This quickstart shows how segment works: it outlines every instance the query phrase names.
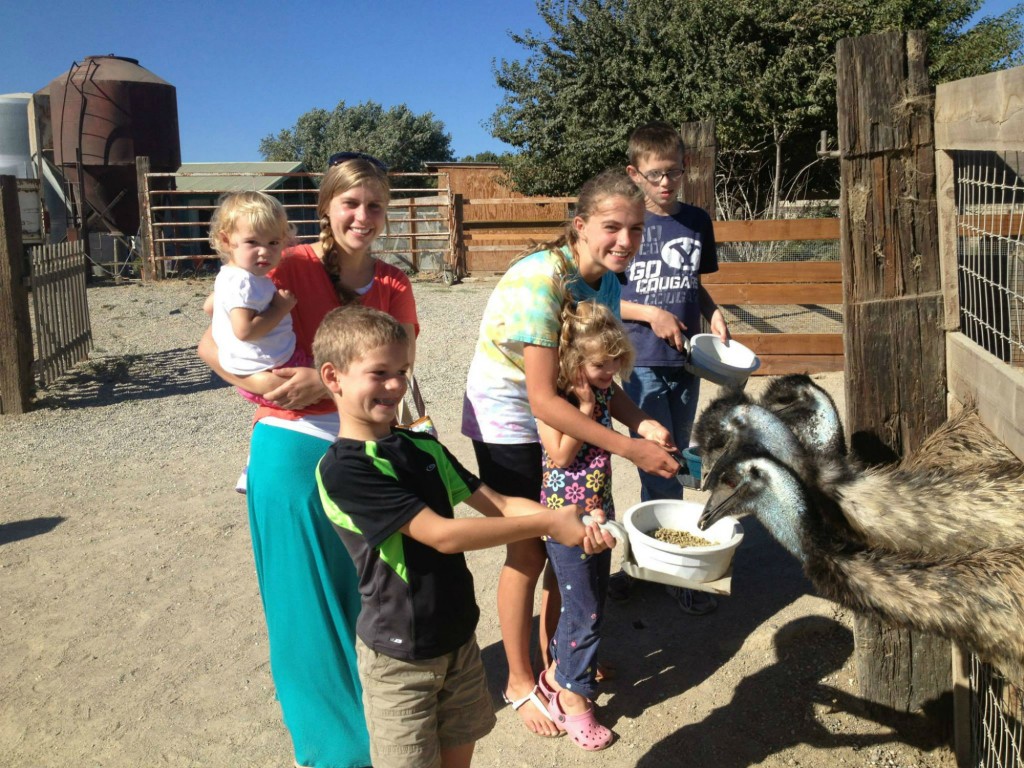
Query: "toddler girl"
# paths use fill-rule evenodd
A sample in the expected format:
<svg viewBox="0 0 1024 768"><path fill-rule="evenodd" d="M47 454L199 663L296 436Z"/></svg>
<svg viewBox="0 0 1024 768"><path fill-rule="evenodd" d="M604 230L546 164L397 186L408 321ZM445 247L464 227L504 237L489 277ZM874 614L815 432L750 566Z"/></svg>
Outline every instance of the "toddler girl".
<svg viewBox="0 0 1024 768"><path fill-rule="evenodd" d="M209 242L224 261L215 282L212 300L212 333L218 348L220 365L229 373L245 377L244 386L237 391L256 403L267 404L260 396L283 384L285 380L272 374L274 368L312 365L307 353L297 352L290 313L297 301L290 291L278 290L267 274L279 263L283 249L293 237L294 230L281 203L263 192L248 191L229 194L223 197L211 221Z"/></svg>
<svg viewBox="0 0 1024 768"><path fill-rule="evenodd" d="M550 648L552 662L537 681L540 689L549 699L548 710L557 726L567 732L576 744L587 750L601 750L611 742L612 732L596 721L592 701L596 693L597 652L611 561L610 550L588 557L580 547L567 547L548 539L545 546L559 586L563 606ZM584 301L573 307L571 303L564 309L559 351L558 392L584 415L611 429L610 401L614 376L628 376L635 354L623 327L610 309L594 301ZM543 451L543 486L540 502L551 508L576 503L587 510L602 509L608 519L614 519L611 480L611 453L569 436L538 420L537 424ZM648 420L639 424L638 433L648 439L662 436L655 423Z"/></svg>

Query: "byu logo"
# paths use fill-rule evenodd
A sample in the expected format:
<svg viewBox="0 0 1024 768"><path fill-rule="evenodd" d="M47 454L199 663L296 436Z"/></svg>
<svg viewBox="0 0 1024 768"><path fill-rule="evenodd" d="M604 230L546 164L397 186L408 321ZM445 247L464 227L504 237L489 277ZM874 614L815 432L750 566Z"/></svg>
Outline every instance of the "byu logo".
<svg viewBox="0 0 1024 768"><path fill-rule="evenodd" d="M674 269L694 270L699 262L701 250L700 242L691 237L683 237L668 241L662 248L661 257L664 262Z"/></svg>

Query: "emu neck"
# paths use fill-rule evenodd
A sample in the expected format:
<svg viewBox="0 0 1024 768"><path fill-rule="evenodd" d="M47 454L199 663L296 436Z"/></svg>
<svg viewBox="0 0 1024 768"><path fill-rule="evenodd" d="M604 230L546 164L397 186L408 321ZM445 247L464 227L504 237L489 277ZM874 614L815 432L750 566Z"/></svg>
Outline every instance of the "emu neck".
<svg viewBox="0 0 1024 768"><path fill-rule="evenodd" d="M805 518L807 511L805 494L791 475L776 468L772 480L773 496L759 504L757 515L773 537L789 552L803 564L807 563L807 555L804 549L805 533Z"/></svg>

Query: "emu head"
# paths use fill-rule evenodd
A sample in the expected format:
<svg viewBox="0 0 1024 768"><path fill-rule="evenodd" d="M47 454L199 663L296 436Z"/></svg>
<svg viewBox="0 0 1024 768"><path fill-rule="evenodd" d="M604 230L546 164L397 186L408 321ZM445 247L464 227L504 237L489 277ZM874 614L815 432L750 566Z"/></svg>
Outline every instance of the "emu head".
<svg viewBox="0 0 1024 768"><path fill-rule="evenodd" d="M792 554L802 561L806 559L803 544L807 500L805 487L798 476L786 465L756 447L742 446L724 459L722 468L709 488L711 494L698 521L698 528L705 530L726 515L737 517L753 515L759 518L773 536Z"/></svg>
<svg viewBox="0 0 1024 768"><path fill-rule="evenodd" d="M720 472L724 461L742 446L770 455L791 467L801 475L809 471L804 450L787 425L770 411L752 402L742 393L732 392L712 402L704 412L694 429L694 437L703 450L706 465L704 489L716 480L716 473Z"/></svg>
<svg viewBox="0 0 1024 768"><path fill-rule="evenodd" d="M844 432L837 408L830 395L805 374L794 374L774 379L766 388L759 399L760 404L773 412L788 425L805 450L811 455L832 458L845 456L847 452Z"/></svg>

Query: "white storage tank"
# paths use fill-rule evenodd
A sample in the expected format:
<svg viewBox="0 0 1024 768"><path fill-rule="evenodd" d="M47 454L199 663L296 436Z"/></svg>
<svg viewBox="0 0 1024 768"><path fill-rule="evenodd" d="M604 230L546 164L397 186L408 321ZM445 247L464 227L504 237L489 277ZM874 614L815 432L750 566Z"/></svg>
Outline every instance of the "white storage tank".
<svg viewBox="0 0 1024 768"><path fill-rule="evenodd" d="M0 175L12 175L21 179L35 178L35 170L31 157L27 108L31 97L30 93L0 94Z"/></svg>
<svg viewBox="0 0 1024 768"><path fill-rule="evenodd" d="M42 243L44 238L42 205L35 165L32 161L29 131L28 110L31 94L26 93L0 95L0 175L15 176L18 180L18 191L23 239L26 245Z"/></svg>

